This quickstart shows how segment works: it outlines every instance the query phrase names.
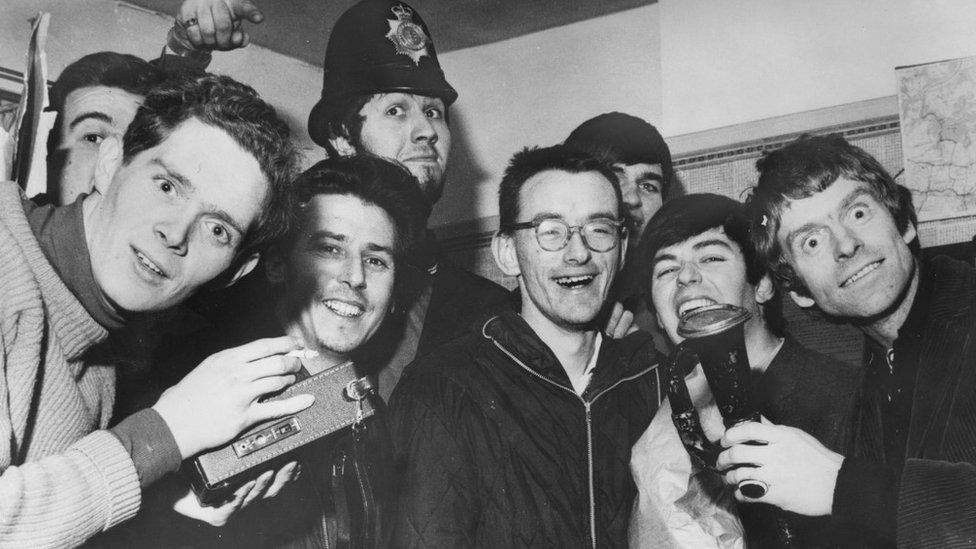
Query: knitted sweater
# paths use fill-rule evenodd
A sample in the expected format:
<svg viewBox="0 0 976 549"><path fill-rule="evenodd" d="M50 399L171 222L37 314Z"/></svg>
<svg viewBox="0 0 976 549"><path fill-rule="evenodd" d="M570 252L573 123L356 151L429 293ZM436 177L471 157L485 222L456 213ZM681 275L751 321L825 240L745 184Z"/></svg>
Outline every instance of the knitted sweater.
<svg viewBox="0 0 976 549"><path fill-rule="evenodd" d="M59 278L45 258L27 222L18 185L0 181L0 440L0 547L54 547L75 546L96 533L134 516L140 504L140 483L130 455L115 436L104 430L113 411L115 376L112 366L88 363L85 352L106 337L106 331L95 322Z"/></svg>

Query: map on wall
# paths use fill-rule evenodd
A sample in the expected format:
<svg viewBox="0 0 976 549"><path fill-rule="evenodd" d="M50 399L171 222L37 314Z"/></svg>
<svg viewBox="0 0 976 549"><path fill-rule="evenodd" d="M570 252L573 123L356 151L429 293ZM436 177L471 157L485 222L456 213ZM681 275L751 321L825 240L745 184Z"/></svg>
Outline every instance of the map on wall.
<svg viewBox="0 0 976 549"><path fill-rule="evenodd" d="M896 69L905 176L904 184L911 189L919 221L924 221L976 215L976 56L900 68Z"/></svg>

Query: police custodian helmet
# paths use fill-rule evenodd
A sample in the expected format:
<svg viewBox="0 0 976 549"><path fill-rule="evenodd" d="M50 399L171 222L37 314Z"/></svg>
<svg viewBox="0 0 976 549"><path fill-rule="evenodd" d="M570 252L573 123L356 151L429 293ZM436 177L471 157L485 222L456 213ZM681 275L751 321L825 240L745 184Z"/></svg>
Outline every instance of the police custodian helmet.
<svg viewBox="0 0 976 549"><path fill-rule="evenodd" d="M441 98L448 106L456 100L457 93L446 80L439 63L432 39L424 21L414 9L404 2L385 0L363 0L346 11L337 21L330 36L325 57L322 96L310 113L308 125L310 137L318 144L324 146L329 138L326 122L329 118L329 110L342 100L353 96L387 92L402 92Z"/></svg>

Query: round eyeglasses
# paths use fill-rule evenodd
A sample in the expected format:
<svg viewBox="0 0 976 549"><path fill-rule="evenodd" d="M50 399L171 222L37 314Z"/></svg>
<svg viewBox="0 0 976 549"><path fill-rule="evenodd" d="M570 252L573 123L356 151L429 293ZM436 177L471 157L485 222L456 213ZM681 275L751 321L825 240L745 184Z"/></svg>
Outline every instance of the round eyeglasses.
<svg viewBox="0 0 976 549"><path fill-rule="evenodd" d="M559 251L566 247L574 231L579 232L583 243L591 251L600 253L609 251L615 248L621 237L626 233L626 229L620 221L608 219L596 219L581 225L570 226L565 221L555 218L548 218L540 220L509 224L502 229L508 231L527 229L534 229L537 242L544 251Z"/></svg>

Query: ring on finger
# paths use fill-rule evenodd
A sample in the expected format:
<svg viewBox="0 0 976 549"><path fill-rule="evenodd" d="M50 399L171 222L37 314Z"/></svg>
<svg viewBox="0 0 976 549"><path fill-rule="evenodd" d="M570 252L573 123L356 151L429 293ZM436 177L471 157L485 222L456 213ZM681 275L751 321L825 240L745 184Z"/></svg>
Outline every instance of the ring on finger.
<svg viewBox="0 0 976 549"><path fill-rule="evenodd" d="M758 499L764 497L768 491L769 485L762 481L754 479L744 479L738 483L738 490L746 497L752 499Z"/></svg>
<svg viewBox="0 0 976 549"><path fill-rule="evenodd" d="M185 28L187 28L198 25L198 19L194 17L181 22L181 25Z"/></svg>

